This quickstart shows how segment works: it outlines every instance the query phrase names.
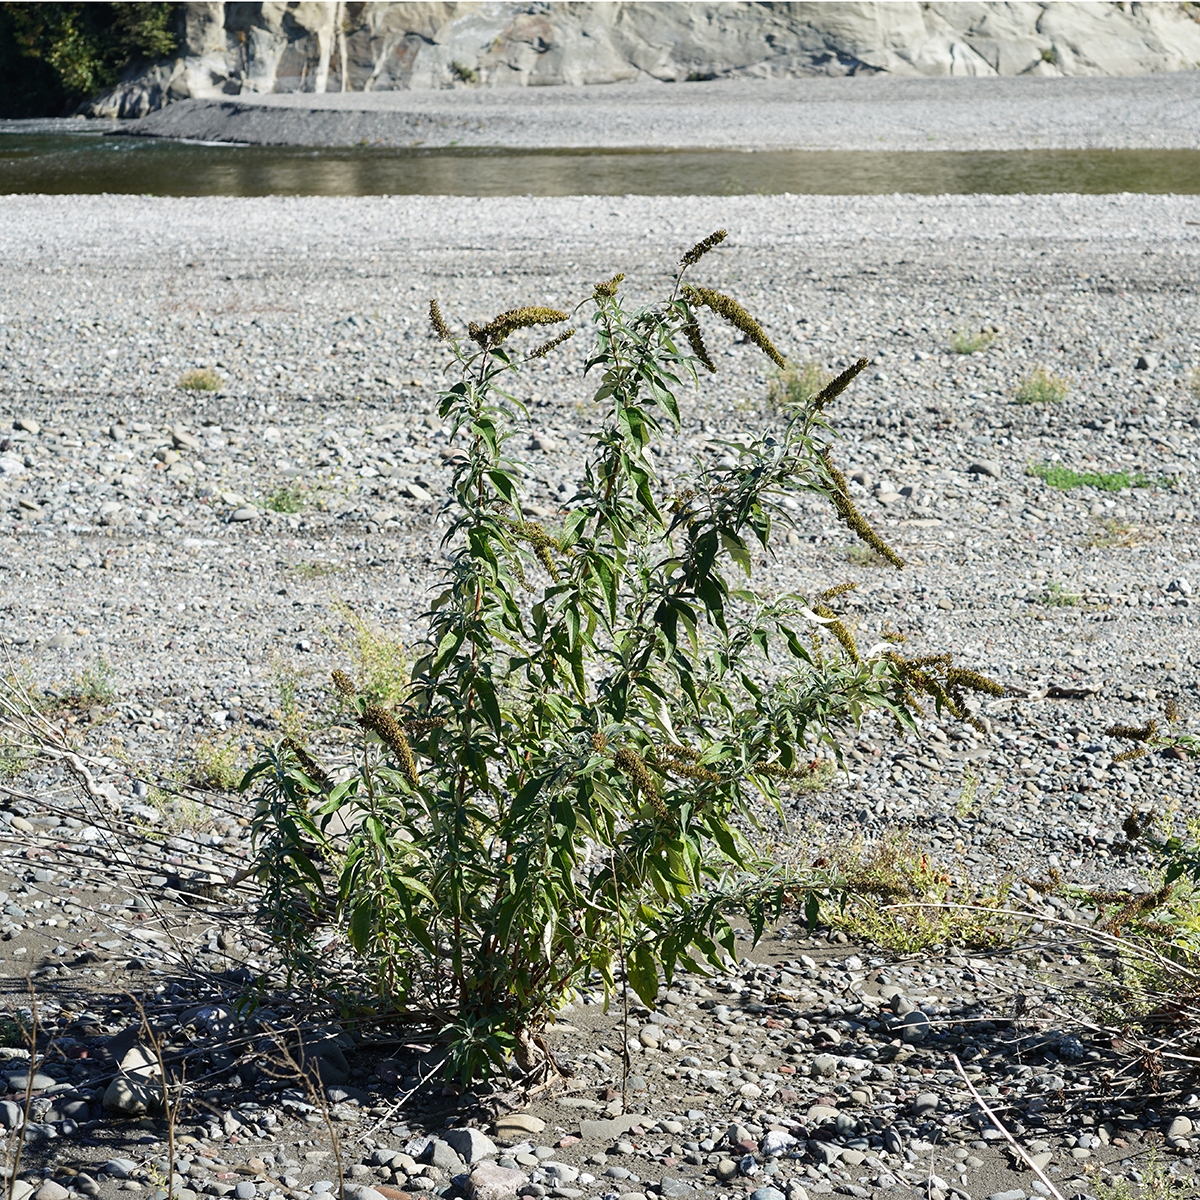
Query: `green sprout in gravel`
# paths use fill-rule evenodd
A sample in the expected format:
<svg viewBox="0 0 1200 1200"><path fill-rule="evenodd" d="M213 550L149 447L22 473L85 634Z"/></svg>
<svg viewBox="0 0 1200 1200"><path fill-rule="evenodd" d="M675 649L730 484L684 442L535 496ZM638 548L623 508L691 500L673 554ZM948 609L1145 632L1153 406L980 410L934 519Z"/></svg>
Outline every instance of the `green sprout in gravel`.
<svg viewBox="0 0 1200 1200"><path fill-rule="evenodd" d="M283 514L296 514L304 509L306 501L303 489L294 487L280 486L273 491L267 500L265 505L269 510Z"/></svg>
<svg viewBox="0 0 1200 1200"><path fill-rule="evenodd" d="M1015 393L1016 402L1022 404L1037 404L1056 403L1062 401L1068 393L1069 385L1066 380L1049 372L1044 366L1039 365L1020 381Z"/></svg>
<svg viewBox="0 0 1200 1200"><path fill-rule="evenodd" d="M782 368L774 369L768 384L768 399L779 410L804 405L833 379L833 375L827 371L815 359L805 359L798 362L789 362Z"/></svg>
<svg viewBox="0 0 1200 1200"><path fill-rule="evenodd" d="M1083 602L1080 594L1070 592L1060 583L1056 581L1050 581L1040 602L1049 607L1077 607Z"/></svg>
<svg viewBox="0 0 1200 1200"><path fill-rule="evenodd" d="M219 391L223 385L222 379L212 369L198 369L189 371L180 378L178 385L181 389L197 391Z"/></svg>
<svg viewBox="0 0 1200 1200"><path fill-rule="evenodd" d="M972 330L964 325L953 331L949 340L950 349L956 354L968 355L983 351L990 347L996 335L993 330L986 328Z"/></svg>
<svg viewBox="0 0 1200 1200"><path fill-rule="evenodd" d="M1079 487L1091 487L1104 491L1116 492L1134 488L1172 488L1176 482L1175 478L1164 476L1152 478L1142 473L1131 473L1127 471L1104 472L1080 472L1059 464L1032 464L1027 469L1027 474L1041 479L1049 486L1063 491Z"/></svg>

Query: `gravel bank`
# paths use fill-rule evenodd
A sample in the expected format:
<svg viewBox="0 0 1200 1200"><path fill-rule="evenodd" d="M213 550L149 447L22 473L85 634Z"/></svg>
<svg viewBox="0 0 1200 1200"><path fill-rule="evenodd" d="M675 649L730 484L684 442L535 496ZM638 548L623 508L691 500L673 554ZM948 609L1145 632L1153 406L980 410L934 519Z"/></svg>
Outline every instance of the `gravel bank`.
<svg viewBox="0 0 1200 1200"><path fill-rule="evenodd" d="M457 89L319 95L299 93L176 102L124 127L135 135L290 145L499 146L510 148L708 148L829 150L988 150L1146 148L1200 148L1200 71L1117 78L856 78L620 85L496 90Z"/></svg>
<svg viewBox="0 0 1200 1200"><path fill-rule="evenodd" d="M389 637L408 642L440 557L436 507L451 450L431 410L437 360L423 308L432 293L457 325L524 301L572 302L618 268L637 292L658 286L681 249L720 224L733 236L705 262L705 279L743 299L790 354L835 366L861 351L876 363L834 413L864 511L911 562L902 574L864 564L827 511L801 507L796 532L761 576L777 588L860 580L850 613L862 631L898 626L922 653L952 648L1028 697L993 703L988 737L929 722L926 742L898 742L880 722L850 744L850 777L798 800L794 816L814 844L837 832L908 829L983 886L1060 869L1073 883L1145 887L1146 861L1120 830L1130 807L1195 806L1195 772L1161 756L1117 764L1103 725L1157 716L1169 694L1196 720L1196 397L1187 384L1200 356L1191 317L1200 269L1200 202L1191 197L538 199L165 200L23 196L0 203L0 640L35 685L66 697L109 664L115 693L69 714L74 729L106 763L112 810L144 831L124 846L141 891L124 890L107 832L63 806L63 778L26 775L7 785L2 972L14 989L33 966L62 1055L46 1057L29 1164L57 1173L38 1200L129 1191L122 1174L161 1192L162 1127L103 1115L101 1097L136 1038L119 993L150 977L164 1029L202 1055L206 1116L187 1121L185 1191L243 1199L321 1195L335 1177L305 1096L267 1079L260 1050L234 1061L283 1010L245 1025L230 1006L271 953L233 900L219 914L181 901L180 876L205 882L246 862L245 818L234 799L189 812L150 791L205 738L244 746L273 734L287 687L310 712L353 635L343 604ZM494 1133L531 1196L800 1199L826 1193L885 1198L1037 1194L1029 1172L1013 1170L951 1067L952 1050L994 1102L1013 1106L1014 1130L1069 1195L1087 1192L1103 1167L1127 1176L1164 1135L1169 1164L1190 1171L1195 1094L1099 1096L1099 1075L1124 1061L1061 1017L1057 999L1088 965L1039 922L1011 951L979 958L934 952L906 962L785 927L726 980L683 979L657 1020L635 1010L629 1031L586 995L553 1036L578 1071L577 1091ZM413 1139L486 1117L471 1098L419 1085L425 1050L358 1044L327 1076L353 1182L391 1200L442 1187L471 1164ZM578 431L591 420L579 346L527 376L538 432L527 450L535 512L552 519L570 488ZM684 403L685 427L658 466L681 478L712 439L770 423L762 361L715 327L708 336L722 373ZM1081 471L1125 471L1174 486L1050 489L1026 467L1056 461ZM1053 406L1014 404L1015 383L1040 362L1069 381L1068 398ZM632 1129L587 1124L612 1114L624 1041L636 1042ZM953 329L998 327L992 347L970 356L948 352ZM194 368L216 369L223 392L183 393L177 380ZM1019 881L1012 898L1040 922L1060 912Z"/></svg>

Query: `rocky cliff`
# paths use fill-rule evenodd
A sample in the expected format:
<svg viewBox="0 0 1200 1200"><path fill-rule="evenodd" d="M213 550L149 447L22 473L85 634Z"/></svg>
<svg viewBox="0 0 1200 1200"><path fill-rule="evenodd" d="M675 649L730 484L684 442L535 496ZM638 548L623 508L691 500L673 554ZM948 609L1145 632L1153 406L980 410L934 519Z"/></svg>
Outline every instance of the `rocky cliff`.
<svg viewBox="0 0 1200 1200"><path fill-rule="evenodd" d="M286 92L355 92L412 89L598 84L649 79L667 82L728 77L788 78L809 75L1128 75L1200 67L1200 22L1195 5L1171 3L908 3L760 3L486 2L322 3L268 0L261 3L198 2L181 4L180 55L143 69L89 105L92 115L139 117L175 99Z"/></svg>

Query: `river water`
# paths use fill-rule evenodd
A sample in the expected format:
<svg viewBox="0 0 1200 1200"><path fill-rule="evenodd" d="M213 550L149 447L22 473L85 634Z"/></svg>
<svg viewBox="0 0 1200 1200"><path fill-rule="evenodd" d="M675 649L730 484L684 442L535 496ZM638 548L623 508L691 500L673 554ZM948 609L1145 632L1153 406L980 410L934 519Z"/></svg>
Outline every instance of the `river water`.
<svg viewBox="0 0 1200 1200"><path fill-rule="evenodd" d="M960 193L1200 193L1200 150L1042 150L949 152L654 150L574 150L323 148L248 146L59 132L65 123L78 130L78 122L0 122L0 193L114 193L174 196L355 195L664 195Z"/></svg>

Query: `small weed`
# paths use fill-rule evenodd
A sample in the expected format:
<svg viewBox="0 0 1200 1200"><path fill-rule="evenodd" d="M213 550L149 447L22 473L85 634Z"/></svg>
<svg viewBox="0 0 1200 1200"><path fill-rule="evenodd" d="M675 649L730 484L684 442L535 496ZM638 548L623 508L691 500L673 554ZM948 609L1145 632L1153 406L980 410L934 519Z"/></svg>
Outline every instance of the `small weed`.
<svg viewBox="0 0 1200 1200"><path fill-rule="evenodd" d="M1158 1156L1156 1151L1152 1149L1141 1167L1128 1171L1137 1181L1114 1175L1107 1180L1097 1180L1089 1183L1088 1191L1098 1200L1183 1200L1192 1193L1190 1178L1173 1174L1170 1169Z"/></svg>
<svg viewBox="0 0 1200 1200"><path fill-rule="evenodd" d="M177 769L164 779L165 787L150 786L144 803L159 814L159 819L153 822L139 823L139 831L147 838L158 839L187 830L202 830L212 825L212 814L208 807L184 794L181 789L188 781L188 773Z"/></svg>
<svg viewBox="0 0 1200 1200"><path fill-rule="evenodd" d="M1063 585L1056 581L1050 581L1047 586L1046 591L1039 601L1044 605L1050 607L1079 607L1083 601L1082 595L1067 591Z"/></svg>
<svg viewBox="0 0 1200 1200"><path fill-rule="evenodd" d="M297 692L301 677L300 672L277 652L272 658L272 671L279 696L279 707L273 714L285 735L289 737L299 737L303 727L304 715L298 707Z"/></svg>
<svg viewBox="0 0 1200 1200"><path fill-rule="evenodd" d="M8 1016L0 1017L0 1045L6 1048L23 1049L28 1049L29 1028L18 1013L17 1017Z"/></svg>
<svg viewBox="0 0 1200 1200"><path fill-rule="evenodd" d="M1129 548L1153 539L1153 532L1139 526L1121 521L1116 518L1106 518L1087 535L1087 545L1092 548L1108 549L1113 548Z"/></svg>
<svg viewBox="0 0 1200 1200"><path fill-rule="evenodd" d="M1052 374L1043 366L1038 366L1018 384L1015 394L1016 401L1021 404L1057 403L1065 398L1069 390L1069 385L1066 380Z"/></svg>
<svg viewBox="0 0 1200 1200"><path fill-rule="evenodd" d="M814 359L806 359L796 363L791 363L773 372L768 384L768 400L779 409L802 406L834 377Z"/></svg>
<svg viewBox="0 0 1200 1200"><path fill-rule="evenodd" d="M818 793L827 789L833 781L837 774L837 764L831 759L812 759L807 765L808 772L807 776L793 782L792 786L801 793L812 794Z"/></svg>
<svg viewBox="0 0 1200 1200"><path fill-rule="evenodd" d="M1191 372L1189 384L1191 393L1196 399L1200 399L1200 366Z"/></svg>
<svg viewBox="0 0 1200 1200"><path fill-rule="evenodd" d="M194 768L191 773L191 782L194 786L228 792L236 791L246 768L240 763L241 755L240 748L232 738L228 737L224 739L200 738L193 747Z"/></svg>
<svg viewBox="0 0 1200 1200"><path fill-rule="evenodd" d="M856 542L845 548L845 558L852 565L860 567L881 567L890 566L889 562L875 550L861 542Z"/></svg>
<svg viewBox="0 0 1200 1200"><path fill-rule="evenodd" d="M868 847L861 842L848 844L831 852L836 889L842 892L841 904L824 912L825 919L854 939L865 939L890 952L908 954L924 952L933 946L959 945L980 948L1000 945L1006 935L998 910L1005 906L1010 885L1006 879L992 892L978 896L965 879L957 880L930 859L927 853L902 836L893 835Z"/></svg>
<svg viewBox="0 0 1200 1200"><path fill-rule="evenodd" d="M294 514L300 512L305 506L305 497L302 489L284 486L280 486L273 491L266 502L265 507L274 512L286 514Z"/></svg>
<svg viewBox="0 0 1200 1200"><path fill-rule="evenodd" d="M219 391L223 385L222 379L212 369L198 369L189 371L180 378L178 385L181 389L197 391Z"/></svg>
<svg viewBox="0 0 1200 1200"><path fill-rule="evenodd" d="M349 636L342 639L342 648L350 657L354 666L355 682L360 692L372 700L388 706L399 704L409 690L410 664L404 645L369 625L344 602L336 606L339 614L350 629Z"/></svg>
<svg viewBox="0 0 1200 1200"><path fill-rule="evenodd" d="M969 768L964 770L962 786L960 796L956 804L956 814L959 819L967 819L975 810L980 780L978 775Z"/></svg>
<svg viewBox="0 0 1200 1200"><path fill-rule="evenodd" d="M1041 479L1049 486L1062 490L1067 490L1079 487L1091 487L1104 491L1114 492L1135 488L1171 488L1177 483L1176 478L1164 476L1152 478L1140 473L1131 473L1127 471L1106 472L1080 472L1059 464L1031 464L1027 469L1027 474Z"/></svg>
<svg viewBox="0 0 1200 1200"><path fill-rule="evenodd" d="M1041 60L1052 65L1057 64L1058 57L1056 48L1051 47L1041 50Z"/></svg>
<svg viewBox="0 0 1200 1200"><path fill-rule="evenodd" d="M115 671L105 658L99 657L75 677L67 688L55 694L48 689L46 697L48 703L45 707L52 709L72 708L81 710L109 704L117 697L114 685Z"/></svg>
<svg viewBox="0 0 1200 1200"><path fill-rule="evenodd" d="M345 568L340 564L319 560L311 560L313 561L290 564L289 569L304 579L316 579L340 573Z"/></svg>
<svg viewBox="0 0 1200 1200"><path fill-rule="evenodd" d="M983 327L976 331L971 330L964 325L954 330L949 339L949 346L954 353L962 355L969 355L988 349L995 339L995 331Z"/></svg>
<svg viewBox="0 0 1200 1200"><path fill-rule="evenodd" d="M478 74L476 70L456 60L451 62L450 66L450 70L455 79L461 82L473 84L478 82Z"/></svg>

